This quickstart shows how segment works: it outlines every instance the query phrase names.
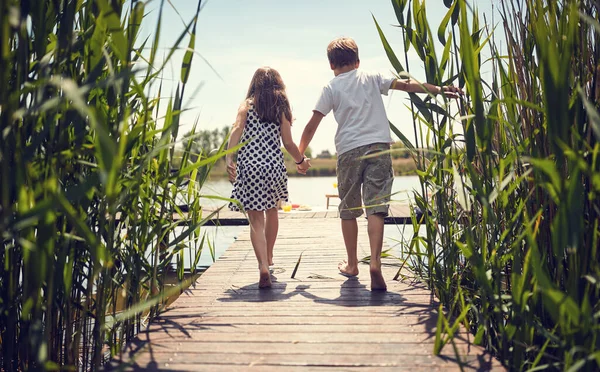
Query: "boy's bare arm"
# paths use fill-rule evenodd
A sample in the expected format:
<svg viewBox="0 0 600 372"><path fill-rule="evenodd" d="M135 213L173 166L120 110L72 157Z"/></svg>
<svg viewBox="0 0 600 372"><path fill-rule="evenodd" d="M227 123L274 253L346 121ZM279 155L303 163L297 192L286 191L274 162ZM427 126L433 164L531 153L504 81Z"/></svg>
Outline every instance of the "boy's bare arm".
<svg viewBox="0 0 600 372"><path fill-rule="evenodd" d="M452 86L444 86L442 87L427 83L419 83L413 80L401 80L397 79L392 82L391 89L398 90L402 90L407 92L418 93L430 93L435 95L439 94L443 94L449 98L457 98L464 93L462 91L460 88Z"/></svg>
<svg viewBox="0 0 600 372"><path fill-rule="evenodd" d="M300 152L303 154L310 143L321 121L324 116L323 114L317 111L313 111L313 115L307 124L303 132L300 143L299 148Z"/></svg>

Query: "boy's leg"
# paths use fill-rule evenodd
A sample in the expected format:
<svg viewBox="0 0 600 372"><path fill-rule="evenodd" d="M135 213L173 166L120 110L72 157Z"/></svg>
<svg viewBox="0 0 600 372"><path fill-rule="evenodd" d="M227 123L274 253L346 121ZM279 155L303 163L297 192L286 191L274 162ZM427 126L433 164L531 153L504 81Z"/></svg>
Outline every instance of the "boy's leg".
<svg viewBox="0 0 600 372"><path fill-rule="evenodd" d="M342 274L353 276L357 276L359 272L358 268L357 245L358 228L356 219L341 219L341 226L344 240L347 252L347 259L339 264L338 268Z"/></svg>
<svg viewBox="0 0 600 372"><path fill-rule="evenodd" d="M266 216L265 231L266 242L267 248L267 257L269 266L273 265L273 252L275 243L278 233L278 211L275 207L265 212Z"/></svg>
<svg viewBox="0 0 600 372"><path fill-rule="evenodd" d="M384 217L380 214L373 214L368 216L368 232L371 251L370 269L371 281L371 290L386 290L387 287L381 271L381 255L383 242L384 228Z"/></svg>
<svg viewBox="0 0 600 372"><path fill-rule="evenodd" d="M371 286L372 290L386 290L386 284L381 272L381 255L383 243L384 227L384 219L388 214L388 205L392 189L393 175L391 156L387 153L377 157L367 159L364 173L363 194L365 204L368 218L368 230L371 252L370 270L371 278ZM383 151L389 150L389 144L375 144L370 146L369 150L365 155L371 154Z"/></svg>
<svg viewBox="0 0 600 372"><path fill-rule="evenodd" d="M354 276L358 274L357 242L358 230L356 218L363 214L361 193L362 175L362 166L363 162L360 158L361 147L343 154L338 157L336 170L338 181L338 189L340 200L341 200L338 208L341 220L341 226L348 258L338 265L340 272L345 275Z"/></svg>
<svg viewBox="0 0 600 372"><path fill-rule="evenodd" d="M260 275L259 282L259 288L266 288L271 287L271 281L270 277L267 253L267 244L265 236L265 228L264 211L247 211L250 222L250 234L251 240L258 263Z"/></svg>

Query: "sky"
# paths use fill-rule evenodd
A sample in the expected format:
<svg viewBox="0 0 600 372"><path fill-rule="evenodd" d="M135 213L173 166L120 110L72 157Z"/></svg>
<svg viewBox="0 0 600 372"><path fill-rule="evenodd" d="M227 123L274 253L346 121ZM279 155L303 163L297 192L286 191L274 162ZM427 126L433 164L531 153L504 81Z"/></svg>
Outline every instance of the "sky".
<svg viewBox="0 0 600 372"><path fill-rule="evenodd" d="M203 8L199 16L195 49L203 58L194 57L184 103L187 110L181 117L180 135L188 131L196 121L200 130L210 130L233 125L239 104L244 100L251 78L258 67L269 66L279 71L286 86L294 117L292 132L294 140L298 145L304 127L309 119L321 90L334 76L327 59L326 48L329 42L336 37L347 36L354 38L359 48L360 69L393 76L393 68L389 62L382 46L373 18L376 18L392 47L403 62L402 38L391 0L306 0L302 1L280 0L203 0ZM183 22L189 22L195 13L197 0L172 0L165 2L161 47L166 48L174 43L184 28ZM391 91L390 96L383 96L388 117L409 139L415 138L409 108L408 95L400 91ZM337 125L331 113L322 121L310 145L314 156L324 150L335 153L334 138ZM427 15L435 36L440 21L447 12L442 0L426 0ZM178 80L183 51L176 54L166 69L163 90L175 92L174 81ZM145 7L148 14L142 34L153 33L159 1L154 0ZM424 81L422 63L413 51L409 59L412 76ZM492 4L500 0L476 0L480 13L492 14Z"/></svg>

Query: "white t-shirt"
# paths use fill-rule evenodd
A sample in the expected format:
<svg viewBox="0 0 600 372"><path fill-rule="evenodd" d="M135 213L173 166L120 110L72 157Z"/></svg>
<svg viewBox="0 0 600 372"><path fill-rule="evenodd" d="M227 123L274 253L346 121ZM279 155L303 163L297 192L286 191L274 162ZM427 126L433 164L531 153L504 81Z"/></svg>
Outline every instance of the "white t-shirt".
<svg viewBox="0 0 600 372"><path fill-rule="evenodd" d="M338 155L361 146L377 143L392 143L389 125L381 95L387 95L394 78L386 78L379 74L372 74L355 69L348 72L340 74L330 81L323 89L314 110L326 115L332 110L338 125L335 137L336 150Z"/></svg>

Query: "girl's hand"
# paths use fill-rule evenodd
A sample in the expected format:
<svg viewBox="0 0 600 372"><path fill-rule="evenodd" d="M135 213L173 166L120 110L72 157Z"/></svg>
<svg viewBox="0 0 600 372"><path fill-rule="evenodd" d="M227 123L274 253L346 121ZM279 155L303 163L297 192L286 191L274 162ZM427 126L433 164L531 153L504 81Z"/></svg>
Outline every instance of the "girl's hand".
<svg viewBox="0 0 600 372"><path fill-rule="evenodd" d="M298 164L297 165L297 169L298 173L303 174L305 175L307 170L311 167L310 160L309 158L304 158L304 160L302 163Z"/></svg>
<svg viewBox="0 0 600 372"><path fill-rule="evenodd" d="M458 98L464 94L461 88L453 86L444 86L439 88L439 93L449 98L454 99Z"/></svg>
<svg viewBox="0 0 600 372"><path fill-rule="evenodd" d="M235 180L236 178L236 164L232 162L227 162L227 171L229 179L229 180L232 184Z"/></svg>

